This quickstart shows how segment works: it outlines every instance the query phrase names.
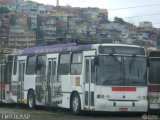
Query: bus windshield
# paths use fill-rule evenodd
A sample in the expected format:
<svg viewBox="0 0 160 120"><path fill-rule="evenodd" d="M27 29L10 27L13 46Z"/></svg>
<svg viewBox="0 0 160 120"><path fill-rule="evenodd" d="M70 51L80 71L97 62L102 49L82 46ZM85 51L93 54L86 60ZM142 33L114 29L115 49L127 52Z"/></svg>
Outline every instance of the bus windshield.
<svg viewBox="0 0 160 120"><path fill-rule="evenodd" d="M150 61L149 74L149 83L152 84L160 84L160 77L159 73L160 69L160 59L151 59Z"/></svg>
<svg viewBox="0 0 160 120"><path fill-rule="evenodd" d="M99 56L99 66L98 64L96 71L97 69L97 84L100 85L106 85L129 86L142 86L146 85L146 58L142 57L132 56Z"/></svg>

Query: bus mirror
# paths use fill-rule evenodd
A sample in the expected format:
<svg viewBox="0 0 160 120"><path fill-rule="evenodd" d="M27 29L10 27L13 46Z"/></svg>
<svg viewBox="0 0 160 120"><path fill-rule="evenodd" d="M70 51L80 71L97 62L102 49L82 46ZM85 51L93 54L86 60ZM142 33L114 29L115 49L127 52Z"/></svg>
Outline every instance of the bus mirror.
<svg viewBox="0 0 160 120"><path fill-rule="evenodd" d="M148 57L147 59L147 65L149 68L150 65L150 61Z"/></svg>
<svg viewBox="0 0 160 120"><path fill-rule="evenodd" d="M97 65L99 65L99 57L97 56L95 56L94 60L94 64Z"/></svg>

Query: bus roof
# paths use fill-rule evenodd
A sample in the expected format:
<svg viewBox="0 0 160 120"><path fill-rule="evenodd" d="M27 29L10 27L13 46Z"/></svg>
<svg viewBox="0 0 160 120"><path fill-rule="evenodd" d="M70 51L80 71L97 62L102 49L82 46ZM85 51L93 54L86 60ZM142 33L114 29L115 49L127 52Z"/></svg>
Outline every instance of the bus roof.
<svg viewBox="0 0 160 120"><path fill-rule="evenodd" d="M63 53L73 51L78 51L89 50L91 49L91 45L81 45L77 46L76 44L72 43L68 44L60 44L56 45L42 46L27 48L24 49L20 51L15 52L14 55L32 55L39 54L54 53L60 53L58 52Z"/></svg>
<svg viewBox="0 0 160 120"><path fill-rule="evenodd" d="M117 44L93 44L81 45L77 45L74 43L71 43L67 44L60 44L56 45L40 46L28 48L22 49L24 50L17 51L12 54L17 55L29 55L44 54L49 53L47 54L52 53L64 53L74 51L83 51L87 50L96 49L100 46L105 46L116 47L120 46L121 47L127 47L138 48L142 48L142 47L134 45Z"/></svg>

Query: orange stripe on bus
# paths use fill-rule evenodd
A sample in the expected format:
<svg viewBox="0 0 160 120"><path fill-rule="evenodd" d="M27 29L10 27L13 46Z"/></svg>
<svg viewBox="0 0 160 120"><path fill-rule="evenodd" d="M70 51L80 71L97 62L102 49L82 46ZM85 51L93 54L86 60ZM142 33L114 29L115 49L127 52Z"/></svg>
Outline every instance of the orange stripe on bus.
<svg viewBox="0 0 160 120"><path fill-rule="evenodd" d="M112 87L112 91L117 91L117 92L121 91L130 92L135 92L136 91L136 87Z"/></svg>

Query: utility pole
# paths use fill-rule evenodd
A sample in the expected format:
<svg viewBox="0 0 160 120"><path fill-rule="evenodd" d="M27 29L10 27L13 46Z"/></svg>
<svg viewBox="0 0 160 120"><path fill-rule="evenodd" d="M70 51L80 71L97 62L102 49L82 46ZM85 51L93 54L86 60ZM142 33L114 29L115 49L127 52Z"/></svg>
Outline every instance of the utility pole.
<svg viewBox="0 0 160 120"><path fill-rule="evenodd" d="M57 8L59 5L59 0L57 0Z"/></svg>

